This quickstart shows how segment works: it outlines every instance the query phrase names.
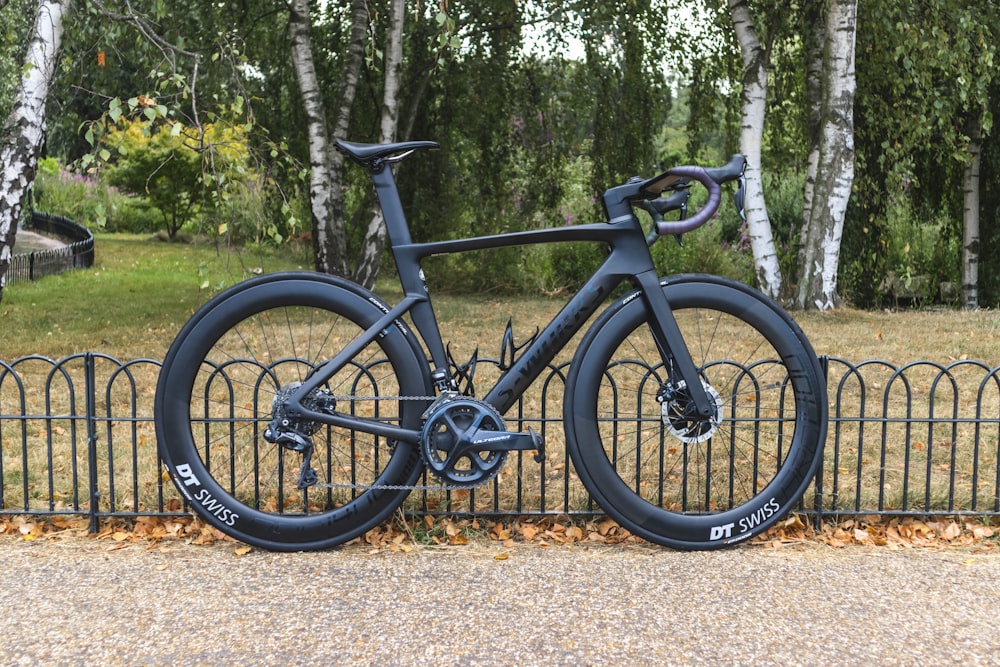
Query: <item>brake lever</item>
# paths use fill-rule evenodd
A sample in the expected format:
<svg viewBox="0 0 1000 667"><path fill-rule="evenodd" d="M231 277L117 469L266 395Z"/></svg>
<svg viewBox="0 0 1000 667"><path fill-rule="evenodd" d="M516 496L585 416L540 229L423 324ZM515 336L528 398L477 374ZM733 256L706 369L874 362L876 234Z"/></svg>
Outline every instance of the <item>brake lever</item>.
<svg viewBox="0 0 1000 667"><path fill-rule="evenodd" d="M683 220L687 217L689 192L686 187L668 198L652 200L643 200L642 207L651 216L653 223L652 228L645 238L647 245L651 247L657 240L660 235L657 229L657 223L666 222L662 214L668 211L675 210L680 211L679 220ZM678 233L673 235L679 246L684 247L682 234Z"/></svg>
<svg viewBox="0 0 1000 667"><path fill-rule="evenodd" d="M734 203L742 221L746 222L745 206L746 184L746 179L745 175L741 175L738 180L738 186L736 191L734 194Z"/></svg>

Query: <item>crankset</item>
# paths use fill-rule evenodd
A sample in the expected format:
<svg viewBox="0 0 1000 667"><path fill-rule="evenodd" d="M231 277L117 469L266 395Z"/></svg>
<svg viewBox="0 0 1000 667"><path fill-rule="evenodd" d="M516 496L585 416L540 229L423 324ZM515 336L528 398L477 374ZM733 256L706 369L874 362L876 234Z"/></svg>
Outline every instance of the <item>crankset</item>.
<svg viewBox="0 0 1000 667"><path fill-rule="evenodd" d="M487 403L462 396L456 392L448 392L440 396L426 411L421 443L426 464L433 474L449 485L468 488L483 484L493 479L499 472L510 450L536 450L535 460L540 461L543 455L543 438L530 428L528 433L509 432L499 413Z"/></svg>

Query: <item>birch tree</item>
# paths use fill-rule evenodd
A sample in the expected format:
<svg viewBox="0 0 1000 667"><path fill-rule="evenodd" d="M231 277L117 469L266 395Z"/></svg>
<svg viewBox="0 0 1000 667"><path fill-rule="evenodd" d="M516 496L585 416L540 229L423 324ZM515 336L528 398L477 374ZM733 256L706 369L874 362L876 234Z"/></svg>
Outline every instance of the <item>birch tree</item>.
<svg viewBox="0 0 1000 667"><path fill-rule="evenodd" d="M982 133L980 116L976 115L970 120L968 154L968 159L963 177L963 234L961 264L962 304L965 309L975 309L979 307L978 283L979 279L980 233L980 176Z"/></svg>
<svg viewBox="0 0 1000 667"><path fill-rule="evenodd" d="M853 108L856 85L854 64L856 31L857 0L832 0L826 17L823 54L823 85L819 153L808 217L808 227L803 230L804 239L800 263L800 275L796 304L799 308L831 309L837 305L837 276L845 216L854 178L854 139Z"/></svg>
<svg viewBox="0 0 1000 667"><path fill-rule="evenodd" d="M311 39L310 0L294 0L290 8L289 33L291 53L307 123L310 170L310 205L316 270L348 277L349 273L346 231L343 222L343 198L341 186L344 159L334 150L327 120L327 113L313 58ZM333 132L334 136L345 134L354 100L363 59L368 15L365 0L353 0L350 40L340 87L340 101Z"/></svg>
<svg viewBox="0 0 1000 667"><path fill-rule="evenodd" d="M385 50L383 98L380 119L379 142L384 143L395 141L398 124L400 83L403 61L403 32L405 12L405 0L393 0L391 4L387 40L387 46ZM374 284L380 266L386 235L383 212L377 204L373 207L371 219L364 240L360 262L354 277L360 284L370 287Z"/></svg>
<svg viewBox="0 0 1000 667"><path fill-rule="evenodd" d="M754 258L758 286L765 294L778 299L782 289L782 279L769 218L767 212L761 175L761 157L767 96L769 53L761 44L747 0L728 0L729 11L740 47L744 67L742 81L740 147L747 159L745 211L749 237Z"/></svg>
<svg viewBox="0 0 1000 667"><path fill-rule="evenodd" d="M0 301L2 297L16 235L17 225L22 213L26 196L34 182L39 156L44 139L46 119L46 102L61 49L64 18L70 8L70 0L39 0L32 34L25 56L21 79L0 136L0 232Z"/></svg>
<svg viewBox="0 0 1000 667"><path fill-rule="evenodd" d="M294 0L291 7L289 29L292 56L306 117L310 160L310 204L317 270L352 278L371 287L378 272L385 238L384 222L376 206L366 233L360 260L352 272L342 192L344 157L334 149L333 139L346 137L362 68L369 17L366 0L352 1L350 38L342 76L332 131L313 59L309 0ZM390 11L384 63L384 82L379 141L393 141L397 130L405 4L403 0L393 0Z"/></svg>

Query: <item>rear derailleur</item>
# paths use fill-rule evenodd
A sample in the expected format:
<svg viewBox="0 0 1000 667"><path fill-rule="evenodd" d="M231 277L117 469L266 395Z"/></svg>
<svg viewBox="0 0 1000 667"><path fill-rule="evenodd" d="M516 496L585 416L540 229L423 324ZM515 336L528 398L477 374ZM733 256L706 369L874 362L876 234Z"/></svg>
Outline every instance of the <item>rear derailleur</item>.
<svg viewBox="0 0 1000 667"><path fill-rule="evenodd" d="M322 424L311 420L297 419L292 411L288 409L288 399L301 387L301 382L293 382L279 388L272 402L272 418L263 434L264 439L271 443L302 454L303 459L297 485L297 489L305 489L316 484L319 477L311 464L314 447L311 436L319 430ZM310 411L333 413L336 406L336 400L327 389L318 389L301 401L302 407Z"/></svg>

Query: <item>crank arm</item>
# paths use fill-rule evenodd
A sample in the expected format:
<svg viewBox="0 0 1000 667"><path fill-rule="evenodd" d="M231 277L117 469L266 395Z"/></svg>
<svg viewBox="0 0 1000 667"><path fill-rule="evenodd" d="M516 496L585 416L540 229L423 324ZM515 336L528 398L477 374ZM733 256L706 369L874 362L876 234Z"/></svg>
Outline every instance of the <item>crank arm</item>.
<svg viewBox="0 0 1000 667"><path fill-rule="evenodd" d="M458 448L463 452L488 450L499 451L515 451L542 450L544 445L542 436L529 427L529 432L504 432L479 430L470 438L468 443Z"/></svg>

